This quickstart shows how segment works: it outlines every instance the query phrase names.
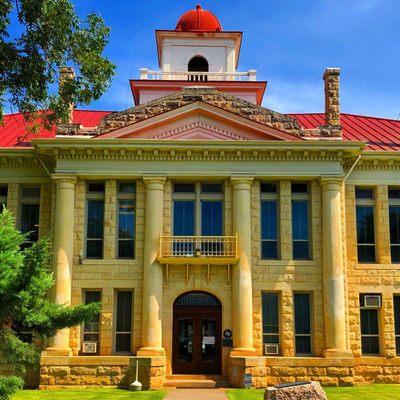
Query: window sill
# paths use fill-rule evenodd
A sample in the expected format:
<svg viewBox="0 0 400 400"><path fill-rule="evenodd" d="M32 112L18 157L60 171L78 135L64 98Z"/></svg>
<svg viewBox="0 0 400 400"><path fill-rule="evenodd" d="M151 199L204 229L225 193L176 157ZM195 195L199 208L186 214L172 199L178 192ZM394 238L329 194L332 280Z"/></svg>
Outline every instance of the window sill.
<svg viewBox="0 0 400 400"><path fill-rule="evenodd" d="M304 266L305 267L317 267L321 264L315 260L291 260L293 259L285 260L275 260L259 259L257 263L258 266L280 266L285 267L289 266L300 267Z"/></svg>
<svg viewBox="0 0 400 400"><path fill-rule="evenodd" d="M79 265L86 265L90 266L103 265L138 265L138 260L136 259L82 259Z"/></svg>
<svg viewBox="0 0 400 400"><path fill-rule="evenodd" d="M398 263L393 263L389 264L385 263L386 264L374 263L356 263L355 265L355 269L361 270L378 269L388 270L399 269L400 271L400 264Z"/></svg>

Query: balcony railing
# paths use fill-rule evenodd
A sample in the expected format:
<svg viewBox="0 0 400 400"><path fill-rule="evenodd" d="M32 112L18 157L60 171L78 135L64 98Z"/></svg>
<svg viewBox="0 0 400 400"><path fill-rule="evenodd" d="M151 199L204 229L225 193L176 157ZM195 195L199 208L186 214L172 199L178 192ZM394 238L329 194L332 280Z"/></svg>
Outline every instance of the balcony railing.
<svg viewBox="0 0 400 400"><path fill-rule="evenodd" d="M191 263L198 263L202 262L207 263L223 262L230 263L235 262L238 258L237 235L229 236L172 236L160 235L160 245L159 260L165 263L170 262Z"/></svg>
<svg viewBox="0 0 400 400"><path fill-rule="evenodd" d="M177 80L195 82L220 81L256 81L256 76L257 72L254 70L250 70L246 72L189 72L185 71L179 72L174 72L154 71L144 68L140 70L140 80Z"/></svg>

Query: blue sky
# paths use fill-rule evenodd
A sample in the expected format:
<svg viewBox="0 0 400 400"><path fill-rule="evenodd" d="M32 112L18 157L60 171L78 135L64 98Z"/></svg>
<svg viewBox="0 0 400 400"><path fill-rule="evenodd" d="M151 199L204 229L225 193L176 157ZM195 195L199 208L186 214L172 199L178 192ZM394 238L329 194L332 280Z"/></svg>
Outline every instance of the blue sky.
<svg viewBox="0 0 400 400"><path fill-rule="evenodd" d="M225 30L243 30L244 37L239 70L257 69L258 79L269 81L264 105L281 112L318 112L323 110L323 91L322 72L327 67L340 67L342 71L342 112L398 118L400 110L400 0L203 0L202 6L214 12L219 18ZM138 77L140 67L156 69L157 64L154 29L173 29L181 13L195 6L195 0L140 0L113 0L73 0L78 13L82 16L91 11L99 12L111 28L110 44L107 49L107 55L117 66L117 72L110 90L98 101L90 106L94 109L117 110L132 106L133 102L127 79Z"/></svg>

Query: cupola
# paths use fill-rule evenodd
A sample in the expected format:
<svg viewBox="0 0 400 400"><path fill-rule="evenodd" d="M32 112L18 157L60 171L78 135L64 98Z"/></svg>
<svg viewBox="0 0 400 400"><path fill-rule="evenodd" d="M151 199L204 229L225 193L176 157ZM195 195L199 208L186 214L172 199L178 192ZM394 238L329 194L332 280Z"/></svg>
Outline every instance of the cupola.
<svg viewBox="0 0 400 400"><path fill-rule="evenodd" d="M222 27L220 22L216 16L211 12L202 8L201 5L197 5L196 9L188 11L181 16L177 24L175 29L176 31L191 32L218 32L222 31Z"/></svg>

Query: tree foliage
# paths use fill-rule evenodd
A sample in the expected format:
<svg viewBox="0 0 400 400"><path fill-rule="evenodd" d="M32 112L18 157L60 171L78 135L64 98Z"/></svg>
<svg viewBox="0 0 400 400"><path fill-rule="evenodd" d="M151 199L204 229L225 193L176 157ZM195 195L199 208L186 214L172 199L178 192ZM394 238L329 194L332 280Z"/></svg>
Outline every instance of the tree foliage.
<svg viewBox="0 0 400 400"><path fill-rule="evenodd" d="M26 236L20 233L15 227L13 215L5 208L0 215L0 354L5 361L15 367L16 371L24 372L38 361L39 350L34 343L27 343L20 337L19 332L32 332L34 337L51 337L60 329L75 326L90 319L99 312L99 303L69 307L55 304L48 300L48 293L54 282L50 267L50 252L48 240L41 240L31 247L21 250L21 245L26 241ZM14 377L0 377L0 400L7 399L8 388L17 388L21 385L20 381Z"/></svg>
<svg viewBox="0 0 400 400"><path fill-rule="evenodd" d="M48 127L58 120L67 121L70 104L88 104L102 95L109 85L114 72L114 66L103 54L108 41L110 29L106 27L102 18L96 14L89 14L84 21L80 19L69 0L0 0L0 123L2 119L2 110L6 103L23 113L32 126L41 125ZM76 79L63 86L59 92L57 85L59 77L59 68L66 65L73 66L77 73ZM42 113L43 109L49 112Z"/></svg>

